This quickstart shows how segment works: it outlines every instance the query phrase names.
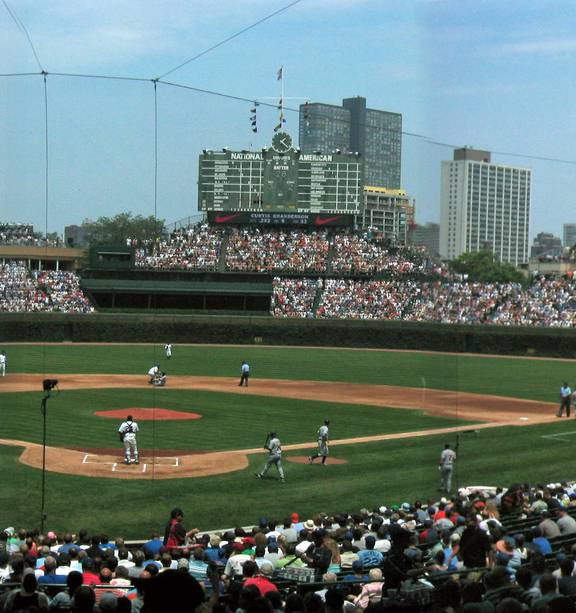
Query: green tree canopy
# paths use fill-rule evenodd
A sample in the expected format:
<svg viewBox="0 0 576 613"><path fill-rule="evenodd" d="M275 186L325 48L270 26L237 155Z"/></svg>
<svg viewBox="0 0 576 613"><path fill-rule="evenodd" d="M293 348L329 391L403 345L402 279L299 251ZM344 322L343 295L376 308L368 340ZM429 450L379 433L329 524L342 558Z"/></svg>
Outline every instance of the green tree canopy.
<svg viewBox="0 0 576 613"><path fill-rule="evenodd" d="M467 274L470 281L483 282L512 282L525 283L526 279L523 274L510 264L498 262L492 252L488 250L484 250L477 252L469 252L461 255L450 263L452 270L457 273L463 274Z"/></svg>
<svg viewBox="0 0 576 613"><path fill-rule="evenodd" d="M113 217L100 217L95 221L87 219L83 221L82 226L85 232L86 238L90 245L107 244L125 244L128 239L135 239L140 242L152 241L166 232L165 224L164 220L157 219L153 216L144 217L141 215L133 216L131 212L121 213Z"/></svg>

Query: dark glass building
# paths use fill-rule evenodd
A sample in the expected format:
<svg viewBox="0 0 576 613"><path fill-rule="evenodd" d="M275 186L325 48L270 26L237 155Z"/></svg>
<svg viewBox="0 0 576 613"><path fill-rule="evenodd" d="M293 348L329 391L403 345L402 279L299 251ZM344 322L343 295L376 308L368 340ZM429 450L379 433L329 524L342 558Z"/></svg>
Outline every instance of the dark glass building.
<svg viewBox="0 0 576 613"><path fill-rule="evenodd" d="M401 189L401 170L402 114L366 108L366 99L362 97L344 99L341 106L319 103L308 103L300 106L299 129L299 145L303 153L332 153L338 150L348 153L358 152L362 157L364 171L363 184L367 186L384 187L392 189Z"/></svg>

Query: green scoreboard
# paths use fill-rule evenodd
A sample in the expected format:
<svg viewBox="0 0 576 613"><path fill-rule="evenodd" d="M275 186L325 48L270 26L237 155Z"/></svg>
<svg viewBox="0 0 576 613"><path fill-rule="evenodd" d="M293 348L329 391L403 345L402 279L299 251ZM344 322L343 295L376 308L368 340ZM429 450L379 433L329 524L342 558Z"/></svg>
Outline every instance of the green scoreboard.
<svg viewBox="0 0 576 613"><path fill-rule="evenodd" d="M202 211L254 211L310 213L323 212L356 214L359 210L362 196L362 161L357 155L337 153L329 154L305 154L292 148L290 136L282 131L274 135L271 148L256 152L248 151L237 152L226 150L219 152L204 151L199 157L199 187L198 208Z"/></svg>

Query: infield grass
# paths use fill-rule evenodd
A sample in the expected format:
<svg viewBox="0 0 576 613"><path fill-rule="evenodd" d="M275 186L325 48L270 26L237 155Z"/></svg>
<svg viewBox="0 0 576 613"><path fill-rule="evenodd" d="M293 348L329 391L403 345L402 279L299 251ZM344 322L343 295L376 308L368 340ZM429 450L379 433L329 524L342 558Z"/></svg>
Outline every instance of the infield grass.
<svg viewBox="0 0 576 613"><path fill-rule="evenodd" d="M76 530L83 527L129 538L145 538L154 529L161 529L172 506L181 506L186 512L186 526L207 529L253 524L262 516L281 518L295 510L305 517L319 511L336 512L437 496L439 452L447 438L443 435L331 447L331 455L346 460L347 464L323 466L284 462L288 481L283 485L274 478L258 481L252 475L261 468L265 455L250 455L248 469L223 475L189 479L137 481L90 478L47 473L47 529ZM166 361L161 347L150 345L7 345L8 372L145 374L155 361L171 375L238 376L242 359L250 361L253 377L382 384L466 391L555 402L563 379L571 382L572 363L562 361L337 349L174 346L174 359ZM95 410L158 407L203 414L199 421L141 422L140 446L144 449L241 449L261 446L267 430L279 429L283 443L314 442L316 429L325 417L330 417L332 439L441 427L464 422L427 416L420 412L389 408L185 390L166 389L64 390L48 402L48 444L84 447L119 447L116 431L119 421L93 416ZM547 425L497 428L461 435L455 477L459 484L509 485L512 481L557 481L576 478L570 461L576 434L563 439L544 439L542 436L576 430L576 422L564 419ZM19 463L20 448L0 447L0 525L38 526L41 472ZM39 405L42 394L38 393L0 394L0 437L40 442L43 431ZM307 453L285 451L286 458Z"/></svg>

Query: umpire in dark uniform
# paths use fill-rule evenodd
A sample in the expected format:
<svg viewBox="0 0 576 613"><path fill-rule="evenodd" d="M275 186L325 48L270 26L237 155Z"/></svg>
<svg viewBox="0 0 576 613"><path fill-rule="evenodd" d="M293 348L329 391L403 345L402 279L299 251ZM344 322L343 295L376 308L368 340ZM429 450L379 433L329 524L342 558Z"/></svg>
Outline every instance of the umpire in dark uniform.
<svg viewBox="0 0 576 613"><path fill-rule="evenodd" d="M242 362L241 371L241 378L239 384L239 386L244 386L242 385L248 386L248 382L250 373L250 368L249 364L245 361Z"/></svg>

